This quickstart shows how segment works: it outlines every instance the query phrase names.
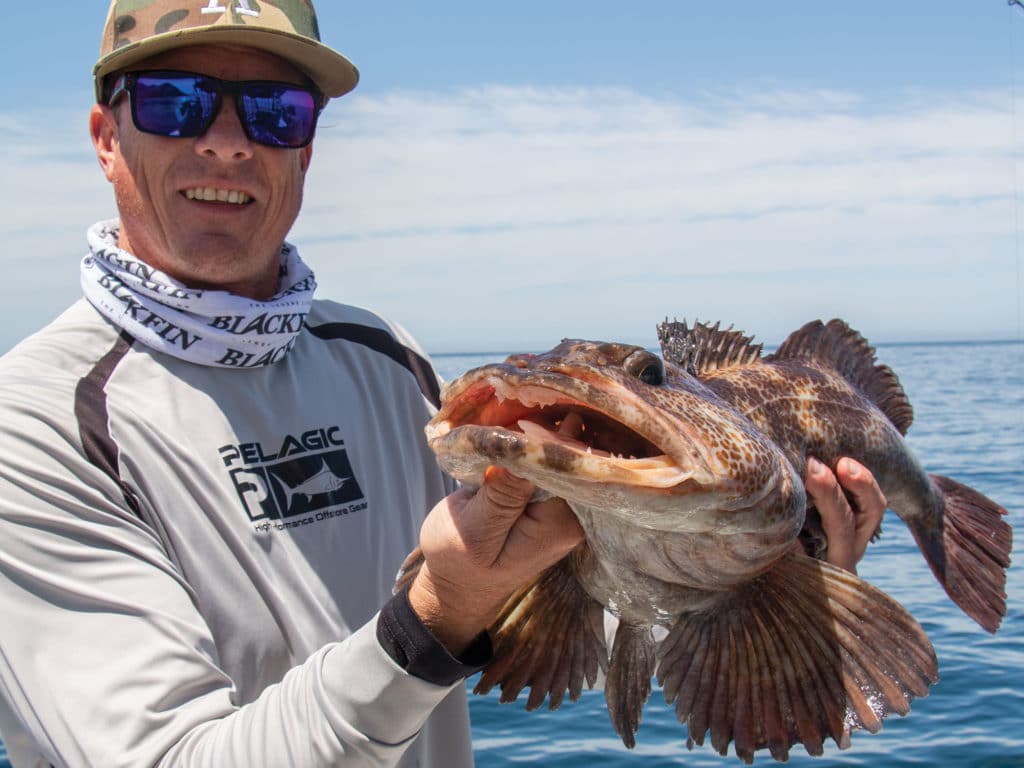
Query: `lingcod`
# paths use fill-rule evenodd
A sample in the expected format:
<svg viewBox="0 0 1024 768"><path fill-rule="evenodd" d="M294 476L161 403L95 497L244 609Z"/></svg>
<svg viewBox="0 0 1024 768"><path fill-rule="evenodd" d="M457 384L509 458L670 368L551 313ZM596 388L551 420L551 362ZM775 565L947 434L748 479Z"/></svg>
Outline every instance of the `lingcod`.
<svg viewBox="0 0 1024 768"><path fill-rule="evenodd" d="M499 685L502 701L513 701L529 687L528 709L575 700L602 677L611 724L628 747L634 747L642 712L656 680L688 733L688 744L709 742L724 756L732 743L737 756L748 763L761 748L782 762L796 743L817 756L828 738L845 748L854 729L876 732L889 713L904 715L938 678L936 654L922 627L899 603L873 586L824 560L828 545L802 483L809 455L833 467L845 455L871 470L893 511L906 523L935 575L953 601L989 632L997 629L1006 609L1005 578L1013 537L1002 507L966 485L924 471L903 440L914 413L897 377L862 336L840 320L807 323L768 355L744 333L707 324L663 323L658 329L662 355L625 343L564 340L547 353L511 355L504 363L478 367L444 386L441 409L425 431L443 469L466 485L479 485L488 466L498 466L532 481L541 496L563 498L579 519L586 538L572 553L511 596L490 629L494 654L475 688L481 695ZM606 613L618 619L610 649L604 633ZM412 556L405 577L416 571Z"/></svg>

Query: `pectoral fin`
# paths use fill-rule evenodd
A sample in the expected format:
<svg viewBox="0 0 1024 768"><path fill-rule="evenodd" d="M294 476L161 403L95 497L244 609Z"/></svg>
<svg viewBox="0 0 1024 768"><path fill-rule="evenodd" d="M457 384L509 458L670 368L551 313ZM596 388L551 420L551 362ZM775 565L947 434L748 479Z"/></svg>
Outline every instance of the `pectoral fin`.
<svg viewBox="0 0 1024 768"><path fill-rule="evenodd" d="M678 719L688 726L690 739L701 745L709 731L713 748L724 755L733 741L736 755L750 764L757 749L768 748L775 759L785 761L793 744L802 743L810 755L821 754L825 737L832 737L840 747L848 746L850 729L863 728L876 733L888 712L908 713L911 699L923 696L938 678L935 654L922 628L896 601L850 573L800 554L791 554L753 582L725 596L709 611L681 616L659 649L658 678L668 703L674 702Z"/></svg>
<svg viewBox="0 0 1024 768"><path fill-rule="evenodd" d="M585 544L512 596L490 629L495 660L484 670L474 690L477 694L486 694L496 685L500 686L502 703L514 701L525 687L531 688L526 708L530 711L541 706L547 697L550 710L558 709L567 692L571 701L579 699L584 685L591 688L596 684L598 669L607 667L607 651L604 639L602 606L584 591L575 575L574 562L585 555Z"/></svg>

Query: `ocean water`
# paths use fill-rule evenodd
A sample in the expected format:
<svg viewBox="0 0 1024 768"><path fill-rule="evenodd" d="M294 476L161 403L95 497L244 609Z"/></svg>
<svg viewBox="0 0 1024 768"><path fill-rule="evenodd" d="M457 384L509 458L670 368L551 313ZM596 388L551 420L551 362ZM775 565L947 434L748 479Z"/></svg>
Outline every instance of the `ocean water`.
<svg viewBox="0 0 1024 768"><path fill-rule="evenodd" d="M940 589L901 521L887 512L881 540L871 545L859 568L861 576L901 602L921 623L935 646L941 678L926 698L916 700L908 717L890 716L879 734L854 733L851 748L841 751L829 742L822 757L810 758L798 745L790 752L790 766L950 766L968 768L1024 768L1024 580L1020 557L1024 510L1024 344L1018 343L879 345L878 358L896 369L915 409L915 420L907 439L923 465L931 472L948 475L974 487L1007 507L1017 535L1007 584L1008 612L998 633L990 636L963 615ZM600 766L725 766L742 764L732 753L722 758L707 745L687 751L685 731L656 688L645 710L635 749L627 750L611 728L601 691L586 691L579 702L566 702L558 711L525 712L525 695L513 704L499 704L496 693L469 696L477 766L496 768L529 764L551 767ZM433 361L446 380L472 367L502 359L504 355L437 355ZM776 764L766 752L755 757L755 766ZM0 768L10 767L0 744Z"/></svg>

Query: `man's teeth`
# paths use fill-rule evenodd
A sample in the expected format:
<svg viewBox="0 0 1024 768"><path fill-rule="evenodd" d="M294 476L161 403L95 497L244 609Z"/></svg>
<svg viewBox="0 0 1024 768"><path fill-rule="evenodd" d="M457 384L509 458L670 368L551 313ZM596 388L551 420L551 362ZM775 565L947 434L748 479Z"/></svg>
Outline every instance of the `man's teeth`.
<svg viewBox="0 0 1024 768"><path fill-rule="evenodd" d="M236 190L232 190L208 188L193 188L185 190L186 197L191 200L209 201L226 202L240 205L248 203L251 199L246 193Z"/></svg>

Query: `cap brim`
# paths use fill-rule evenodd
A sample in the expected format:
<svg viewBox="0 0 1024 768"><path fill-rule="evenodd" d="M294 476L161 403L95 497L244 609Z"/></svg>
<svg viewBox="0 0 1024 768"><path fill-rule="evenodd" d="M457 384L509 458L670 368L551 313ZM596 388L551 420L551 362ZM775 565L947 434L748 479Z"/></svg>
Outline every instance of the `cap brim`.
<svg viewBox="0 0 1024 768"><path fill-rule="evenodd" d="M314 40L288 32L241 25L179 30L153 36L117 49L99 60L93 70L99 101L103 78L112 72L124 69L138 62L160 53L180 47L202 44L231 44L256 48L270 52L290 62L305 73L326 96L334 98L344 95L356 87L359 77L358 70L345 56Z"/></svg>

